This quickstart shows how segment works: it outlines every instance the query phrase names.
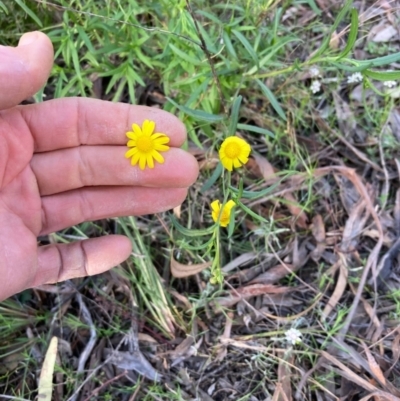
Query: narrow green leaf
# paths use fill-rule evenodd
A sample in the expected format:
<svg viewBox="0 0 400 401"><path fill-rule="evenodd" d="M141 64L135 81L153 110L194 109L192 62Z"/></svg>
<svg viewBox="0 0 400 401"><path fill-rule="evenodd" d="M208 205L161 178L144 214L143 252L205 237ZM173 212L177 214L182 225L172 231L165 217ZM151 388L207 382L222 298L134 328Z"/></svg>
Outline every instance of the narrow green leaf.
<svg viewBox="0 0 400 401"><path fill-rule="evenodd" d="M278 43L262 52L266 52L267 53L264 57L263 56L259 62L259 66L254 66L247 72L243 74L246 76L252 75L258 71L258 69L263 68L272 57L283 47L287 44L291 42L294 42L301 41L297 38L292 38L289 37L285 38L281 38Z"/></svg>
<svg viewBox="0 0 400 401"><path fill-rule="evenodd" d="M361 61L360 64L365 64L371 63L373 67L375 67L387 65L396 62L400 60L400 52L398 52L393 54L373 59L365 60Z"/></svg>
<svg viewBox="0 0 400 401"><path fill-rule="evenodd" d="M179 245L180 247L186 250L202 250L213 245L214 241L214 237L212 235L209 240L206 241L206 242L199 245L190 245L185 242L186 243L180 244Z"/></svg>
<svg viewBox="0 0 400 401"><path fill-rule="evenodd" d="M212 53L216 53L217 51L214 44L211 39L209 35L202 25L200 24L199 23L198 28L206 44L207 50L208 50Z"/></svg>
<svg viewBox="0 0 400 401"><path fill-rule="evenodd" d="M8 15L8 11L4 3L2 3L4 2L0 0L0 8L4 10L5 14Z"/></svg>
<svg viewBox="0 0 400 401"><path fill-rule="evenodd" d="M196 120L200 121L204 121L212 123L221 122L224 118L224 116L211 114L201 110L194 110L184 106L182 106L177 103L173 100L167 96L167 100L180 110Z"/></svg>
<svg viewBox="0 0 400 401"><path fill-rule="evenodd" d="M212 187L212 186L217 180L221 175L223 170L221 162L219 162L213 173L207 180L201 188L200 191L202 193L206 192L206 191Z"/></svg>
<svg viewBox="0 0 400 401"><path fill-rule="evenodd" d="M229 54L236 60L238 59L237 55L230 38L227 32L224 30L222 34L225 45Z"/></svg>
<svg viewBox="0 0 400 401"><path fill-rule="evenodd" d="M41 27L43 27L43 25L42 23L35 13L21 0L15 0L15 1L26 13L27 14Z"/></svg>
<svg viewBox="0 0 400 401"><path fill-rule="evenodd" d="M363 71L363 74L368 77L379 81L392 81L400 79L400 71L385 71L387 72L381 71L376 71L367 70Z"/></svg>
<svg viewBox="0 0 400 401"><path fill-rule="evenodd" d="M211 78L207 78L206 80L199 85L197 84L192 86L193 91L192 91L190 96L186 103L185 102L185 107L190 107L193 102L197 102L201 95L206 92L208 86L211 80Z"/></svg>
<svg viewBox="0 0 400 401"><path fill-rule="evenodd" d="M237 200L237 205L244 211L251 216L257 220L264 223L268 223L268 221L262 217L255 213L250 209L242 203L238 201Z"/></svg>
<svg viewBox="0 0 400 401"><path fill-rule="evenodd" d="M171 214L170 217L171 222L174 227L178 231L182 234L189 237L197 237L202 236L209 235L213 232L214 228L214 226L212 226L208 227L210 228L197 230L193 229L189 229L181 225L173 214Z"/></svg>
<svg viewBox="0 0 400 401"><path fill-rule="evenodd" d="M234 207L231 212L230 219L228 227L228 238L232 238L231 237L234 231L235 225L235 218Z"/></svg>
<svg viewBox="0 0 400 401"><path fill-rule="evenodd" d="M196 134L196 132L193 126L191 126L191 128L188 127L187 132L189 137L194 143L195 144L201 149L203 149L203 146Z"/></svg>
<svg viewBox="0 0 400 401"><path fill-rule="evenodd" d="M313 59L314 60L319 57L328 48L331 38L332 35L335 31L341 22L347 14L352 6L353 0L346 0L346 1L343 7L336 18L333 25L332 26L327 34L320 47L313 55L311 59L309 60L311 65Z"/></svg>
<svg viewBox="0 0 400 401"><path fill-rule="evenodd" d="M184 60L192 64L197 66L201 64L201 61L192 57L187 53L184 52L172 44L170 42L169 46L174 53L183 60Z"/></svg>
<svg viewBox="0 0 400 401"><path fill-rule="evenodd" d="M352 50L354 46L357 39L359 23L358 18L358 13L357 11L354 7L351 11L351 23L349 35L347 43L345 47L341 53L339 54L338 59L340 59L347 56Z"/></svg>
<svg viewBox="0 0 400 401"><path fill-rule="evenodd" d="M287 120L286 116L282 108L272 92L262 81L257 79L256 81L257 83L260 87L263 93L267 98L270 101L271 105L282 119L285 121Z"/></svg>
<svg viewBox="0 0 400 401"><path fill-rule="evenodd" d="M228 131L228 136L232 136L235 135L237 127L237 122L238 124L240 106L242 101L242 96L240 95L235 98L235 99L233 103L230 118L230 123Z"/></svg>
<svg viewBox="0 0 400 401"><path fill-rule="evenodd" d="M95 50L90 40L90 39L83 28L79 26L76 26L77 30L80 37L85 44L88 49L91 53L95 52Z"/></svg>
<svg viewBox="0 0 400 401"><path fill-rule="evenodd" d="M243 130L253 132L260 134L266 135L272 138L275 138L275 134L272 132L266 129L256 126L239 123L237 124L237 128Z"/></svg>
<svg viewBox="0 0 400 401"><path fill-rule="evenodd" d="M322 12L321 11L318 7L314 0L305 0L305 1L315 13L319 16L320 16Z"/></svg>
<svg viewBox="0 0 400 401"><path fill-rule="evenodd" d="M355 66L351 66L341 63L332 62L332 66L333 65L342 70L354 73L355 72L359 72L363 71L372 66L372 63L367 64L369 65L363 65L365 64Z"/></svg>
<svg viewBox="0 0 400 401"><path fill-rule="evenodd" d="M240 32L236 30L232 30L232 32L242 44L258 67L259 66L259 62L258 57L256 53L253 48L244 35Z"/></svg>

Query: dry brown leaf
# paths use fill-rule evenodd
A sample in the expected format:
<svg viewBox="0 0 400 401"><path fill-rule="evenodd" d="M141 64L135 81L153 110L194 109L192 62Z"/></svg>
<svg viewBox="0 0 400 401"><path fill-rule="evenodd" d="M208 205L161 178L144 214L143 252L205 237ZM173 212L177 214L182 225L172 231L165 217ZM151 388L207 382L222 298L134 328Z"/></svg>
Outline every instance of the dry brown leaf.
<svg viewBox="0 0 400 401"><path fill-rule="evenodd" d="M325 251L326 247L326 238L325 227L322 216L318 214L318 215L314 216L312 220L311 229L312 229L312 233L317 243L315 249L311 253L311 257L314 261L318 262L321 257Z"/></svg>
<svg viewBox="0 0 400 401"><path fill-rule="evenodd" d="M270 294L284 293L294 290L289 287L280 287L268 284L254 284L247 286L243 287L230 291L228 296L219 298L214 301L215 305L219 306L228 307L234 305L243 299L245 299L259 295Z"/></svg>
<svg viewBox="0 0 400 401"><path fill-rule="evenodd" d="M221 270L226 273L236 268L253 260L260 256L257 253L253 252L248 252L243 254L242 254L231 261L224 266Z"/></svg>
<svg viewBox="0 0 400 401"><path fill-rule="evenodd" d="M340 42L340 34L337 33L337 31L334 31L331 36L330 42L329 43L329 47L333 50L334 50L338 49Z"/></svg>
<svg viewBox="0 0 400 401"><path fill-rule="evenodd" d="M340 370L337 371L337 373L367 390L373 392L377 391L377 388L366 380L350 369L328 352L324 351L321 351L321 356L323 357L333 364L337 366Z"/></svg>
<svg viewBox="0 0 400 401"><path fill-rule="evenodd" d="M336 306L343 294L347 284L347 280L348 272L346 267L344 264L344 256L340 253L340 258L338 262L339 266L339 274L334 292L324 308L323 314L324 318L327 318L331 312Z"/></svg>
<svg viewBox="0 0 400 401"><path fill-rule="evenodd" d="M297 202L293 194L292 193L288 193L284 195L284 197L288 202L286 205L288 208L292 216L295 217L296 221L296 225L303 229L307 229L308 227L308 218L306 214L299 204Z"/></svg>
<svg viewBox="0 0 400 401"><path fill-rule="evenodd" d="M260 171L261 175L265 180L267 183L271 180L275 181L276 179L276 172L274 168L271 164L266 158L261 156L257 154L253 154L253 157L257 164Z"/></svg>
<svg viewBox="0 0 400 401"><path fill-rule="evenodd" d="M371 371L375 378L381 385L385 386L386 384L386 378L385 378L381 369L371 352L364 342L360 341L364 349L365 353L367 357L369 367L370 367Z"/></svg>
<svg viewBox="0 0 400 401"><path fill-rule="evenodd" d="M180 219L181 215L181 205L179 205L173 209L173 211L174 215L178 218L176 219Z"/></svg>
<svg viewBox="0 0 400 401"><path fill-rule="evenodd" d="M212 261L207 262L199 264L188 265L177 262L173 256L172 254L171 258L171 262L170 265L171 273L174 277L178 278L182 278L197 274L198 273L211 266L212 265Z"/></svg>
<svg viewBox="0 0 400 401"><path fill-rule="evenodd" d="M312 221L311 230L312 228L312 233L317 243L321 243L325 241L326 236L325 227L322 216L318 214L313 217Z"/></svg>
<svg viewBox="0 0 400 401"><path fill-rule="evenodd" d="M304 211L299 205L293 194L289 192L283 196L287 201L286 205L290 212L292 216L296 217L296 224L301 228L306 229L308 226L307 222L308 220L307 216ZM258 166L262 176L265 179L266 183L270 185L277 181L278 177L276 175L277 171L266 158L255 154L253 156ZM285 185L290 185L289 183Z"/></svg>
<svg viewBox="0 0 400 401"><path fill-rule="evenodd" d="M390 41L393 37L397 35L397 30L390 24L381 24L372 28L369 34L369 38L372 38L372 41L377 43L386 42Z"/></svg>
<svg viewBox="0 0 400 401"><path fill-rule="evenodd" d="M393 361L392 365L389 370L390 371L396 366L400 358L400 333L398 333L394 339L392 343L392 355Z"/></svg>
<svg viewBox="0 0 400 401"><path fill-rule="evenodd" d="M258 283L267 284L274 284L278 281L297 270L295 266L291 264L279 264L269 269L264 273L252 280L249 284L254 284Z"/></svg>
<svg viewBox="0 0 400 401"><path fill-rule="evenodd" d="M291 375L290 364L292 361L288 361L284 360L284 352L280 351L278 354L279 359L278 372L278 380L273 397L273 401L288 401L292 400ZM289 358L292 360L293 357Z"/></svg>

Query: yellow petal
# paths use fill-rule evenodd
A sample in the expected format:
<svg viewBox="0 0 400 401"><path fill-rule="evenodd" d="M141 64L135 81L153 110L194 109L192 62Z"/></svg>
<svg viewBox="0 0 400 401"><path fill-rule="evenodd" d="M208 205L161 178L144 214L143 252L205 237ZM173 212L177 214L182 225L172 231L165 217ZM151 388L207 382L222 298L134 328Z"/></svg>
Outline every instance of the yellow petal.
<svg viewBox="0 0 400 401"><path fill-rule="evenodd" d="M137 165L139 160L141 157L140 153L139 152L135 154L134 154L131 161L131 165L133 166Z"/></svg>
<svg viewBox="0 0 400 401"><path fill-rule="evenodd" d="M165 144L169 143L170 140L171 139L165 136L157 138L156 138L154 142L160 144Z"/></svg>
<svg viewBox="0 0 400 401"><path fill-rule="evenodd" d="M224 209L228 211L230 214L231 209L235 206L236 206L236 204L233 200L229 200L224 207Z"/></svg>
<svg viewBox="0 0 400 401"><path fill-rule="evenodd" d="M219 200L216 200L211 203L211 207L213 211L219 213L220 209L220 204Z"/></svg>
<svg viewBox="0 0 400 401"><path fill-rule="evenodd" d="M154 169L154 162L153 158L151 154L148 154L146 158L148 167L152 169L153 167Z"/></svg>
<svg viewBox="0 0 400 401"><path fill-rule="evenodd" d="M133 149L129 149L125 154L125 157L128 158L129 158L138 152L137 148L131 148Z"/></svg>
<svg viewBox="0 0 400 401"><path fill-rule="evenodd" d="M128 138L133 140L136 139L137 135L132 132L127 132L126 135Z"/></svg>
<svg viewBox="0 0 400 401"><path fill-rule="evenodd" d="M155 127L155 123L154 121L146 120L143 122L142 129L143 133L147 136L150 136L154 131Z"/></svg>
<svg viewBox="0 0 400 401"><path fill-rule="evenodd" d="M242 164L246 164L248 161L249 160L248 157L247 157L240 155L239 157L239 161L240 160Z"/></svg>
<svg viewBox="0 0 400 401"><path fill-rule="evenodd" d="M233 161L233 166L236 168L238 168L242 166L242 165L239 159L237 158L236 157Z"/></svg>
<svg viewBox="0 0 400 401"><path fill-rule="evenodd" d="M134 140L129 140L127 144L128 147L132 147L136 146L136 142L138 141Z"/></svg>
<svg viewBox="0 0 400 401"><path fill-rule="evenodd" d="M155 150L151 152L151 156L159 163L162 164L164 163L164 159L162 155Z"/></svg>
<svg viewBox="0 0 400 401"><path fill-rule="evenodd" d="M152 136L153 139L163 138L167 138L168 140L168 142L170 138L166 135L162 133L154 133Z"/></svg>
<svg viewBox="0 0 400 401"><path fill-rule="evenodd" d="M155 150L164 152L168 150L169 150L169 146L164 145L160 144L155 144L154 147Z"/></svg>
<svg viewBox="0 0 400 401"><path fill-rule="evenodd" d="M232 171L233 167L233 164L232 159L226 158L222 159L221 158L221 162L225 168L229 171Z"/></svg>
<svg viewBox="0 0 400 401"><path fill-rule="evenodd" d="M146 165L146 157L145 155L141 155L139 161L139 166L141 170L144 170Z"/></svg>
<svg viewBox="0 0 400 401"><path fill-rule="evenodd" d="M138 124L134 123L132 125L132 129L135 135L137 136L142 135L142 130Z"/></svg>

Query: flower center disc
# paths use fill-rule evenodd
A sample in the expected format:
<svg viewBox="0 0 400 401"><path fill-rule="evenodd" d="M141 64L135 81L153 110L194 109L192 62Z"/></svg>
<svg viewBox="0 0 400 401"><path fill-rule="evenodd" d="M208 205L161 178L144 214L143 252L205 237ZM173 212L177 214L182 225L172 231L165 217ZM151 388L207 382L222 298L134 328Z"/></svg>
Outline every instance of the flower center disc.
<svg viewBox="0 0 400 401"><path fill-rule="evenodd" d="M229 158L233 159L237 158L240 154L240 146L236 143L228 143L225 149L225 153Z"/></svg>
<svg viewBox="0 0 400 401"><path fill-rule="evenodd" d="M143 137L138 138L136 144L137 147L139 151L144 152L146 153L151 151L153 148L153 143L150 137L145 136L141 136Z"/></svg>

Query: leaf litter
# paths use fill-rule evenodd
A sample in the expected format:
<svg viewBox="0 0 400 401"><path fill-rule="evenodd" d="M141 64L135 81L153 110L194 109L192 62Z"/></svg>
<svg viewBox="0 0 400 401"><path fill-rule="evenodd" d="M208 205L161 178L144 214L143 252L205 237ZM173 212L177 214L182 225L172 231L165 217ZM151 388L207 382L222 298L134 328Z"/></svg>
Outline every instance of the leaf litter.
<svg viewBox="0 0 400 401"><path fill-rule="evenodd" d="M70 289L48 285L35 290L31 302L37 309L24 311L22 326L39 337L48 332L48 327L32 320L50 305L55 316L49 328L60 339L56 364L73 368L83 376L68 399L98 399L108 392L117 400L124 391L128 399L164 399L150 394L151 386L156 384L177 393L184 400L339 400L400 400L400 343L398 297L400 278L400 205L399 172L400 112L394 104L388 112L388 126L381 154L370 146L379 143L372 133L376 128L370 120L365 128L365 107L370 113L383 103L373 91L360 85L351 88L339 77L339 85L316 101L310 100L310 109L304 121L296 120L293 127L279 126L291 133L281 139L290 150L301 153L304 148L311 149L308 166L303 160L290 171L286 153L274 154L276 145L267 138L253 137L245 130L238 130L242 137L252 139L256 149L246 170L246 189L256 192L270 187L271 192L259 198L243 200L247 207L274 222L268 229L247 216L234 242L226 239L223 258L224 285L219 289L210 289L206 272L212 261L204 261L193 252L179 258L171 251L168 265L155 258L166 293L173 300L169 333L165 333L148 312L137 313L138 294L133 294L125 273L133 267L126 263L118 274L110 272L84 286L78 279ZM367 44L384 43L398 47L398 32L394 24L398 5L392 1L354 2L360 9L360 24L369 29L369 35L356 50L359 59L366 59ZM273 111L261 100L253 101L252 92L242 89L245 102L241 111L241 122L270 130L274 127ZM216 150L199 149L190 143L190 151L197 157L202 172L201 181L190 190L193 200L197 195L206 203L214 196L212 187L199 196L208 173L218 166ZM182 222L190 216L192 226L206 228L205 210L185 204L173 212ZM304 5L284 9L284 23L290 26L298 20L310 22L316 19L316 14ZM141 232L152 245L164 247L166 241L149 239L148 224L156 229L155 238L162 231L150 219L138 219ZM65 399L67 377L62 371L54 375L54 393L58 399ZM315 0L326 19L332 23L335 10L331 1ZM301 330L302 342L291 347L285 341L285 332L292 328ZM300 74L291 77L280 89L292 102L290 80L300 79L306 84L308 78ZM341 47L343 34L340 26L331 39L331 48ZM10 301L0 312L18 317L18 306ZM44 355L45 347L34 343L36 355ZM332 115L327 119L322 110L329 102ZM14 372L5 355L0 362ZM11 349L10 354L15 354L20 364L20 350ZM270 79L267 87L276 87L278 80ZM107 334L117 321L120 329ZM17 382L22 376L15 370L13 380ZM389 189L383 190L385 180L390 183ZM27 380L26 385L34 388L36 384ZM28 343L23 346L30 350L34 345ZM301 99L304 91L294 94ZM293 47L294 56L301 50Z"/></svg>

